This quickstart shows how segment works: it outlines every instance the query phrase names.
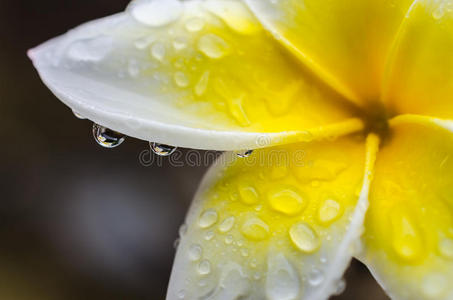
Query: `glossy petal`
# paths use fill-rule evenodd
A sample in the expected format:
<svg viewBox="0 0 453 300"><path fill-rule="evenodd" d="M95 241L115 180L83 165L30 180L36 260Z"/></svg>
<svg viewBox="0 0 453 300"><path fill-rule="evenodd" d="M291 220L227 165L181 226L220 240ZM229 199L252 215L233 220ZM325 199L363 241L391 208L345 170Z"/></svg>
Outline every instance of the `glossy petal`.
<svg viewBox="0 0 453 300"><path fill-rule="evenodd" d="M453 126L449 130L446 122L425 117L411 116L401 116L391 121L392 137L383 146L377 157L375 178L371 185L370 198L370 208L366 218L366 231L363 238L366 250L361 258L393 299L434 299L438 300L453 299L453 169Z"/></svg>
<svg viewBox="0 0 453 300"><path fill-rule="evenodd" d="M208 173L202 184L186 219L188 225L183 231L172 273L167 299L209 299L213 300L254 299L258 300L327 299L337 288L342 275L349 262L362 230L364 216L368 201L367 197L370 178L379 141L374 135L368 139L368 156L362 136L348 136L337 140L312 143L302 143L256 151L247 160L230 153L225 154Z"/></svg>
<svg viewBox="0 0 453 300"><path fill-rule="evenodd" d="M385 86L384 98L393 113L398 114L410 113L427 115L436 117L453 119L453 3L449 1L420 0L415 2L400 33L394 49L389 66L388 75Z"/></svg>
<svg viewBox="0 0 453 300"><path fill-rule="evenodd" d="M307 130L345 121L354 115L341 97L313 78L310 72L306 71L268 35L244 4L234 0L190 1L180 2L176 0L138 0L131 3L127 12L89 23L75 29L32 50L30 55L44 82L65 104L78 113L102 125L137 138L178 146L207 149L226 150L253 149L281 142L289 136L291 141L307 139ZM361 122L356 120L342 125L343 131L349 132L362 128Z"/></svg>
<svg viewBox="0 0 453 300"><path fill-rule="evenodd" d="M410 5L413 0L351 0L343 1L321 0L245 0L263 23L290 49L308 66L333 87L352 100L363 105L365 101L377 101L380 94L380 82L382 78L386 57L398 29Z"/></svg>

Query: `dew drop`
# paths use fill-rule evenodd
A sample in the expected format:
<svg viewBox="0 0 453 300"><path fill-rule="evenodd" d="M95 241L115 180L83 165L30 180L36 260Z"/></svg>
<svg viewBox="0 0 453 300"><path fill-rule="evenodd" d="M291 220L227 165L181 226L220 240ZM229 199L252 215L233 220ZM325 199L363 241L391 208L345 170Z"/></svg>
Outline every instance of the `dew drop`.
<svg viewBox="0 0 453 300"><path fill-rule="evenodd" d="M178 238L174 241L173 246L176 250L179 246L181 241L181 240L182 239Z"/></svg>
<svg viewBox="0 0 453 300"><path fill-rule="evenodd" d="M177 295L178 299L184 299L185 297L185 290L181 290L179 291L178 291Z"/></svg>
<svg viewBox="0 0 453 300"><path fill-rule="evenodd" d="M167 25L177 20L181 15L183 10L183 6L181 2L177 0L154 1L152 0L139 0L132 2L128 9L129 12L135 20L143 24L148 26L157 27Z"/></svg>
<svg viewBox="0 0 453 300"><path fill-rule="evenodd" d="M175 38L173 42L173 45L174 49L178 51L186 48L187 46L187 41L183 38Z"/></svg>
<svg viewBox="0 0 453 300"><path fill-rule="evenodd" d="M254 151L255 150L244 150L246 151L241 151L236 153L238 157L243 158L247 158L251 156Z"/></svg>
<svg viewBox="0 0 453 300"><path fill-rule="evenodd" d="M316 269L311 270L308 275L308 280L309 284L313 286L317 286L321 284L324 280L324 276L322 272L319 270L315 268Z"/></svg>
<svg viewBox="0 0 453 300"><path fill-rule="evenodd" d="M201 259L202 255L202 250L201 246L197 244L194 244L189 247L189 249L188 253L190 261L197 261Z"/></svg>
<svg viewBox="0 0 453 300"><path fill-rule="evenodd" d="M207 232L206 232L204 237L205 239L205 240L209 241L213 239L215 235L213 231L209 231Z"/></svg>
<svg viewBox="0 0 453 300"><path fill-rule="evenodd" d="M188 31L191 32L196 32L202 30L205 24L203 20L199 18L193 18L187 21L185 26Z"/></svg>
<svg viewBox="0 0 453 300"><path fill-rule="evenodd" d="M245 223L243 225L241 231L244 236L249 239L257 241L266 239L268 237L269 233L269 227L265 222L260 219L256 217L252 217L248 219L247 219Z"/></svg>
<svg viewBox="0 0 453 300"><path fill-rule="evenodd" d="M306 205L306 201L302 197L299 192L291 188L285 188L283 189L278 189L271 191L268 195L268 200L270 207L274 210L278 212L286 215L293 216L298 214L304 209Z"/></svg>
<svg viewBox="0 0 453 300"><path fill-rule="evenodd" d="M282 253L275 256L271 256L268 261L268 271L266 281L266 293L267 299L272 300L290 300L297 299L300 291L300 282L296 271L294 268Z"/></svg>
<svg viewBox="0 0 453 300"><path fill-rule="evenodd" d="M299 223L295 224L290 228L289 233L291 240L296 247L301 251L307 253L312 253L316 251L320 246L321 242L319 237L315 230L308 224L304 222Z"/></svg>
<svg viewBox="0 0 453 300"><path fill-rule="evenodd" d="M256 189L252 186L244 184L240 184L239 188L238 189L241 202L247 205L253 205L258 203L259 201L259 195Z"/></svg>
<svg viewBox="0 0 453 300"><path fill-rule="evenodd" d="M151 54L156 60L161 61L163 60L166 54L166 49L164 44L160 43L156 43L152 45L151 50Z"/></svg>
<svg viewBox="0 0 453 300"><path fill-rule="evenodd" d="M108 148L113 148L117 147L123 143L126 137L122 134L102 126L95 123L93 125L93 135L94 137L96 142L103 147Z"/></svg>
<svg viewBox="0 0 453 300"><path fill-rule="evenodd" d="M140 73L140 68L138 63L135 59L131 59L128 64L128 72L131 77L137 77Z"/></svg>
<svg viewBox="0 0 453 300"><path fill-rule="evenodd" d="M443 275L439 274L430 274L423 279L421 286L422 292L424 296L430 299L440 299L443 293L444 294L445 292L449 281Z"/></svg>
<svg viewBox="0 0 453 300"><path fill-rule="evenodd" d="M198 273L201 275L208 275L211 271L211 263L207 260L203 260L199 263L198 268Z"/></svg>
<svg viewBox="0 0 453 300"><path fill-rule="evenodd" d="M391 218L393 230L393 248L397 255L404 260L410 261L415 260L421 256L423 251L423 245L420 234L417 228L410 217L406 214L400 209L396 209L393 213Z"/></svg>
<svg viewBox="0 0 453 300"><path fill-rule="evenodd" d="M186 235L188 230L188 226L186 224L182 224L179 229L179 235L180 237L184 237Z"/></svg>
<svg viewBox="0 0 453 300"><path fill-rule="evenodd" d="M233 227L235 223L235 217L233 216L226 218L219 226L218 228L220 232L225 233L231 230Z"/></svg>
<svg viewBox="0 0 453 300"><path fill-rule="evenodd" d="M87 119L79 113L75 111L73 111L74 116L78 119L83 120Z"/></svg>
<svg viewBox="0 0 453 300"><path fill-rule="evenodd" d="M218 219L218 215L216 211L214 210L205 210L201 215L198 221L199 226L202 228L208 228L215 224L216 223Z"/></svg>
<svg viewBox="0 0 453 300"><path fill-rule="evenodd" d="M208 86L210 73L211 72L207 71L203 73L203 74L200 78L194 89L196 95L198 96L202 96L206 91Z"/></svg>
<svg viewBox="0 0 453 300"><path fill-rule="evenodd" d="M173 154L177 149L177 147L151 142L150 143L151 150L154 151L152 152L159 156L169 156Z"/></svg>
<svg viewBox="0 0 453 300"><path fill-rule="evenodd" d="M230 49L230 45L220 37L214 34L206 34L199 39L198 44L198 49L204 54L208 57L214 59L219 59L223 57L229 53Z"/></svg>
<svg viewBox="0 0 453 300"><path fill-rule="evenodd" d="M318 214L318 219L321 224L327 224L331 223L337 219L341 214L341 208L342 210L341 204L336 201L332 199L326 199L322 204L319 209Z"/></svg>
<svg viewBox="0 0 453 300"><path fill-rule="evenodd" d="M232 244L233 240L233 236L231 235L227 235L225 238L225 243L228 244Z"/></svg>
<svg viewBox="0 0 453 300"><path fill-rule="evenodd" d="M185 73L179 71L174 74L174 80L177 86L178 86L182 88L189 86L190 82L188 78L185 74Z"/></svg>
<svg viewBox="0 0 453 300"><path fill-rule="evenodd" d="M346 287L346 281L343 279L342 279L338 281L336 287L335 291L333 295L337 296L340 295L345 291Z"/></svg>

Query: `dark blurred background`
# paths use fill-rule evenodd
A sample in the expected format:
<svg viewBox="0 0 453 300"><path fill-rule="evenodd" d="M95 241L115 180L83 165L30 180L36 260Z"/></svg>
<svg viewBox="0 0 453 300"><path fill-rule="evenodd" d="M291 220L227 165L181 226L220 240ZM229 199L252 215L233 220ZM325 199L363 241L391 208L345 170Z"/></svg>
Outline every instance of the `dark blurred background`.
<svg viewBox="0 0 453 300"><path fill-rule="evenodd" d="M174 242L188 206L206 167L172 167L165 161L162 167L156 166L146 167L140 164L139 154L148 148L146 142L129 139L119 148L108 151L96 145L92 137L90 122L76 119L69 110L55 98L41 82L26 55L28 49L83 22L121 11L126 7L128 0L82 0L72 1L50 0L0 0L0 177L0 300L48 299L164 299L174 254ZM334 299L367 300L387 299L364 266L355 261L346 276L347 286L345 293Z"/></svg>

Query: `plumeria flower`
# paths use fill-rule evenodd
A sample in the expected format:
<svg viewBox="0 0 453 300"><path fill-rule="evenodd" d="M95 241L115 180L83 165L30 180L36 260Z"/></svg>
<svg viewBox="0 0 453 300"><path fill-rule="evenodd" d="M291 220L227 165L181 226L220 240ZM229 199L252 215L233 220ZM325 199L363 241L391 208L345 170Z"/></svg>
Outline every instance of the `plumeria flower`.
<svg viewBox="0 0 453 300"><path fill-rule="evenodd" d="M55 95L75 112L95 122L98 137L108 142L107 128L137 138L158 143L154 146L168 155L173 146L225 151L203 180L183 227L168 291L167 299L267 299L272 300L325 299L343 289L342 274L353 256L363 261L393 299L453 299L453 2L440 0L347 0L341 1L303 0L135 0L124 12L83 25L32 50L29 54L42 79Z"/></svg>

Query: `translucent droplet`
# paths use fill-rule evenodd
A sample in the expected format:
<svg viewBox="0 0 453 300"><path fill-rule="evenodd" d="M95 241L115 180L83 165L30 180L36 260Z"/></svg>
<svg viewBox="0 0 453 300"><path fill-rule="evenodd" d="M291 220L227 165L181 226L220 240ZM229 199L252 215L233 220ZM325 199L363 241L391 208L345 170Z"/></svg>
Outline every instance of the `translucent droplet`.
<svg viewBox="0 0 453 300"><path fill-rule="evenodd" d="M180 238L178 238L174 241L173 246L176 250L179 246L181 241Z"/></svg>
<svg viewBox="0 0 453 300"><path fill-rule="evenodd" d="M265 222L260 219L256 217L252 217L247 219L245 223L243 225L241 231L243 235L247 238L251 240L257 240L255 241L263 240L267 238L269 234L269 227Z"/></svg>
<svg viewBox="0 0 453 300"><path fill-rule="evenodd" d="M201 246L197 244L194 244L189 247L189 249L188 253L190 261L197 261L201 259L202 255L202 250Z"/></svg>
<svg viewBox="0 0 453 300"><path fill-rule="evenodd" d="M251 156L253 154L254 150L244 150L246 151L241 151L236 153L238 157L243 158L247 158Z"/></svg>
<svg viewBox="0 0 453 300"><path fill-rule="evenodd" d="M419 232L416 226L410 217L401 209L397 209L393 211L391 220L392 222L393 232L392 236L393 240L393 248L397 255L402 259L410 261L418 259L422 255L423 251L423 243Z"/></svg>
<svg viewBox="0 0 453 300"><path fill-rule="evenodd" d="M320 239L318 235L314 229L308 224L304 222L299 223L295 224L290 228L289 233L291 239L295 246L301 251L307 253L312 253L316 251L320 247L321 243Z"/></svg>
<svg viewBox="0 0 453 300"><path fill-rule="evenodd" d="M256 189L252 186L245 184L240 184L239 188L238 189L241 202L247 205L253 205L258 203L259 201L259 195Z"/></svg>
<svg viewBox="0 0 453 300"><path fill-rule="evenodd" d="M82 115L75 111L73 111L74 116L79 119L81 120L85 120L86 118L82 116Z"/></svg>
<svg viewBox="0 0 453 300"><path fill-rule="evenodd" d="M102 126L95 123L93 125L93 135L94 137L96 142L103 147L108 148L113 148L117 147L123 143L126 137L122 134Z"/></svg>
<svg viewBox="0 0 453 300"><path fill-rule="evenodd" d="M177 149L177 147L172 146L163 144L153 143L155 142L150 142L150 145L152 152L159 156L169 156L173 154Z"/></svg>
<svg viewBox="0 0 453 300"><path fill-rule="evenodd" d="M218 228L220 232L225 233L229 231L233 228L235 221L235 217L233 216L226 218L219 226Z"/></svg>
<svg viewBox="0 0 453 300"><path fill-rule="evenodd" d="M210 73L211 72L207 71L203 73L203 74L200 78L194 89L196 95L198 96L202 96L206 91L208 86Z"/></svg>
<svg viewBox="0 0 453 300"><path fill-rule="evenodd" d="M178 299L184 299L185 297L185 290L181 290L179 291L178 291L177 295Z"/></svg>
<svg viewBox="0 0 453 300"><path fill-rule="evenodd" d="M218 215L216 211L211 209L203 212L200 217L198 223L201 228L208 228L215 224L216 223L218 219Z"/></svg>
<svg viewBox="0 0 453 300"><path fill-rule="evenodd" d="M306 201L302 197L299 192L291 188L284 188L282 189L278 189L271 191L268 195L268 200L270 207L274 210L278 212L286 215L293 216L298 214L302 212L306 205Z"/></svg>
<svg viewBox="0 0 453 300"><path fill-rule="evenodd" d="M443 257L450 259L453 259L453 240L449 238L444 238L440 240L439 245L439 251Z"/></svg>
<svg viewBox="0 0 453 300"><path fill-rule="evenodd" d="M211 271L211 264L208 260L204 260L200 262L198 266L198 273L201 275L208 275Z"/></svg>
<svg viewBox="0 0 453 300"><path fill-rule="evenodd" d="M242 256L244 257L248 257L249 255L249 250L247 249L241 249L241 251L240 251Z"/></svg>
<svg viewBox="0 0 453 300"><path fill-rule="evenodd" d="M185 26L188 31L191 32L196 32L202 30L205 24L203 20L199 18L193 18L187 21Z"/></svg>
<svg viewBox="0 0 453 300"><path fill-rule="evenodd" d="M138 63L135 59L131 59L128 64L128 72L131 77L137 77L140 73L140 68Z"/></svg>
<svg viewBox="0 0 453 300"><path fill-rule="evenodd" d="M179 71L174 74L174 80L177 86L184 88L185 87L189 86L190 82L188 78L185 74L185 73Z"/></svg>
<svg viewBox="0 0 453 300"><path fill-rule="evenodd" d="M207 231L209 232L206 232L204 237L205 239L205 240L209 241L213 239L215 235L216 234L212 231Z"/></svg>
<svg viewBox="0 0 453 300"><path fill-rule="evenodd" d="M227 235L225 238L225 243L228 244L232 244L233 240L234 240L232 235Z"/></svg>
<svg viewBox="0 0 453 300"><path fill-rule="evenodd" d="M135 20L145 25L156 27L167 25L177 20L181 15L183 11L183 5L180 1L176 0L154 1L138 0L140 1L133 1L128 10L129 12Z"/></svg>
<svg viewBox="0 0 453 300"><path fill-rule="evenodd" d="M321 205L318 212L318 219L320 223L325 224L329 224L336 220L340 216L342 208L340 203L332 199L326 199Z"/></svg>
<svg viewBox="0 0 453 300"><path fill-rule="evenodd" d="M187 41L183 38L176 38L175 40L174 38L173 45L174 49L178 51L186 48L187 46Z"/></svg>
<svg viewBox="0 0 453 300"><path fill-rule="evenodd" d="M322 272L321 271L317 269L314 269L310 271L308 275L308 280L309 284L313 286L317 286L321 284L324 280L324 276Z"/></svg>
<svg viewBox="0 0 453 300"><path fill-rule="evenodd" d="M186 235L188 230L188 226L186 224L182 224L179 229L179 235L180 237L184 237Z"/></svg>
<svg viewBox="0 0 453 300"><path fill-rule="evenodd" d="M156 60L161 61L163 60L166 54L166 50L165 45L164 45L161 43L156 43L152 45L151 50L151 54Z"/></svg>
<svg viewBox="0 0 453 300"><path fill-rule="evenodd" d="M198 44L198 49L209 58L218 59L222 58L229 53L230 49L230 45L220 37L214 34L206 34L199 39Z"/></svg>

